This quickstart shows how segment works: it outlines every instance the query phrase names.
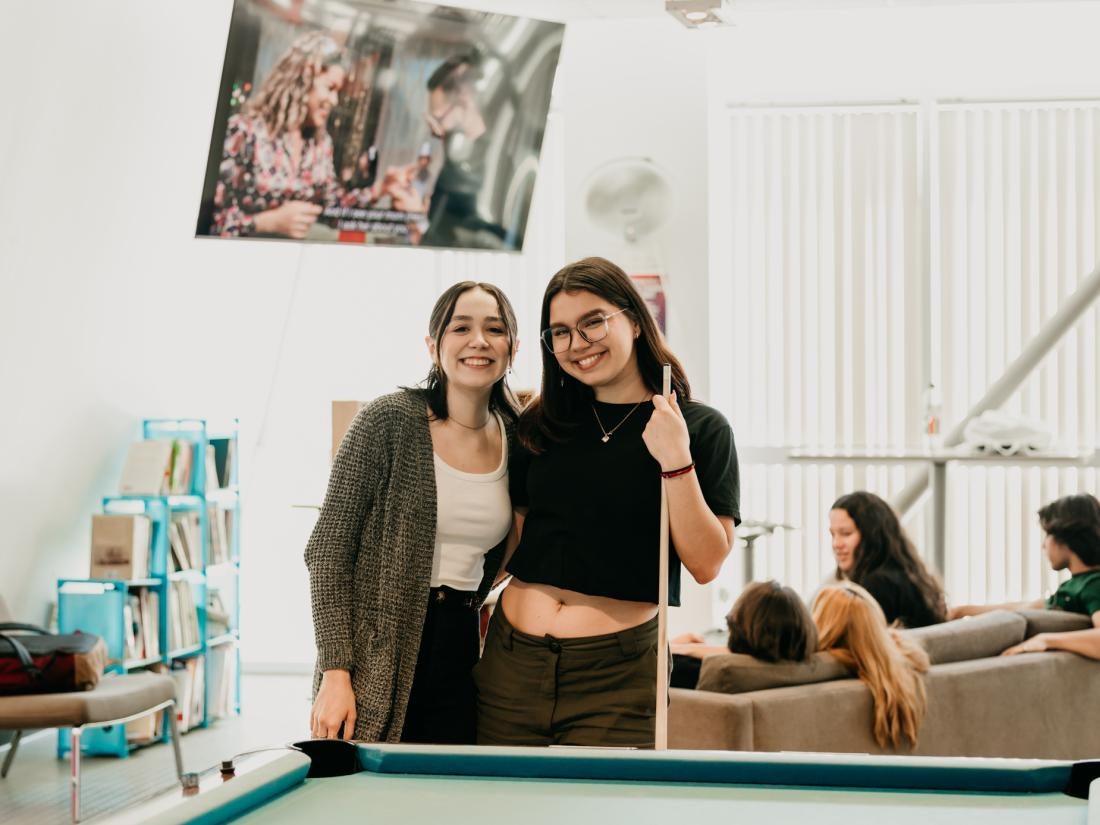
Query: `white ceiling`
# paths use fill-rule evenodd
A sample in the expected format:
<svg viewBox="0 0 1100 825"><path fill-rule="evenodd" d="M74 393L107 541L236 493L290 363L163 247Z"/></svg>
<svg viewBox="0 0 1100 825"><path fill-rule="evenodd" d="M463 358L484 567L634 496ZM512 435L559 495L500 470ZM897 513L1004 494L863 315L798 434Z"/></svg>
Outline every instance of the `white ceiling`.
<svg viewBox="0 0 1100 825"><path fill-rule="evenodd" d="M626 19L650 18L665 15L664 0L434 0L443 4L478 9L487 11L561 21L592 19ZM1096 4L1099 0L724 0L726 7L747 13L866 8L898 8L1009 4L1048 5L1052 2L1076 2L1084 4Z"/></svg>

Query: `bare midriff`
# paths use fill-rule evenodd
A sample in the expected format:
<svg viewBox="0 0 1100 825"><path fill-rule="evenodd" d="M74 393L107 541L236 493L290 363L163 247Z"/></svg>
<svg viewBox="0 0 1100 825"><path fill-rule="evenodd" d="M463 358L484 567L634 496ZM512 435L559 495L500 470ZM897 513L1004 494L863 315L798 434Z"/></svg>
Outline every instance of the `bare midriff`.
<svg viewBox="0 0 1100 825"><path fill-rule="evenodd" d="M618 632L645 623L657 615L657 606L653 603L629 601L588 595L543 584L531 584L513 578L501 595L499 609L503 610L508 621L516 630L536 636L550 635L561 639L603 635Z"/></svg>

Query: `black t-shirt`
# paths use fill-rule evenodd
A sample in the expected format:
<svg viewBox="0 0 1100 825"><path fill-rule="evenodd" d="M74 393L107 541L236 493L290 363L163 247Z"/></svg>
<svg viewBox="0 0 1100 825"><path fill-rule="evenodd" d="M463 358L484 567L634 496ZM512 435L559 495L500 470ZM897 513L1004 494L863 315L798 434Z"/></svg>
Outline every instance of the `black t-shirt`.
<svg viewBox="0 0 1100 825"><path fill-rule="evenodd" d="M909 579L901 569L893 567L880 567L871 572L860 583L876 600L882 609L888 624L898 620L905 628L915 628L935 624L941 620L926 602L917 586Z"/></svg>
<svg viewBox="0 0 1100 825"><path fill-rule="evenodd" d="M594 403L604 428L610 430L622 423L605 444L595 414L582 418L579 428L568 442L550 445L542 454L534 455L519 447L513 451L509 474L513 507L528 508L522 538L507 570L523 582L544 584L585 594L633 601L657 603L660 509L660 466L647 449L641 436L654 408L646 401L630 414L633 404ZM732 430L722 414L700 402L681 404L689 432L691 454L706 503L715 515L739 518L739 472ZM669 605L679 606L680 561L673 544L669 547Z"/></svg>

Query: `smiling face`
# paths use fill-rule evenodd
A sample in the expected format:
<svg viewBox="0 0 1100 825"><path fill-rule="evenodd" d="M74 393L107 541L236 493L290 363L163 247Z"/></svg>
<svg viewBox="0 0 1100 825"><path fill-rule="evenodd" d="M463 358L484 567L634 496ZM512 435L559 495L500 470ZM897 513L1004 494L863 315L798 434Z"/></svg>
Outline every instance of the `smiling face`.
<svg viewBox="0 0 1100 825"><path fill-rule="evenodd" d="M620 308L594 293L583 291L560 292L551 299L549 316L550 326L574 328L598 315L611 316L607 322L607 336L593 343L588 343L574 330L570 348L554 354L558 363L567 374L597 391L597 399L601 395L600 390L637 382L640 391L644 391L637 364L637 357L634 344L639 329L627 313L619 313ZM599 325L596 335L603 333L603 327Z"/></svg>
<svg viewBox="0 0 1100 825"><path fill-rule="evenodd" d="M315 77L307 101L307 124L322 132L326 127L328 118L333 108L337 105L339 92L343 85L346 75L344 69L337 65L333 65L326 68Z"/></svg>
<svg viewBox="0 0 1100 825"><path fill-rule="evenodd" d="M831 538L832 547L838 567L842 573L849 574L855 563L857 549L861 540L861 533L852 518L846 510L837 508L830 511L829 516L829 531Z"/></svg>
<svg viewBox="0 0 1100 825"><path fill-rule="evenodd" d="M451 387L488 392L496 381L500 380L510 364L511 356L508 329L495 298L484 290L474 287L458 296L451 319L445 327L438 344L430 336L426 339L430 354L445 375Z"/></svg>

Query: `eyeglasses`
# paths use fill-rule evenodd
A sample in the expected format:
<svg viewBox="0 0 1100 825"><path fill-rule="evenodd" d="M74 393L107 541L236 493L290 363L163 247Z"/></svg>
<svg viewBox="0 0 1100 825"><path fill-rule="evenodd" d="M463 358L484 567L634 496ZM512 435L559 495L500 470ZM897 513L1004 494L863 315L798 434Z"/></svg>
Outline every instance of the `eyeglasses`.
<svg viewBox="0 0 1100 825"><path fill-rule="evenodd" d="M572 345L572 336L574 329L584 341L590 344L595 343L607 337L609 330L608 319L627 311L625 308L608 315L600 313L582 319L576 327L568 327L563 325L553 326L541 332L541 339L545 347L552 353L561 353L570 349Z"/></svg>

